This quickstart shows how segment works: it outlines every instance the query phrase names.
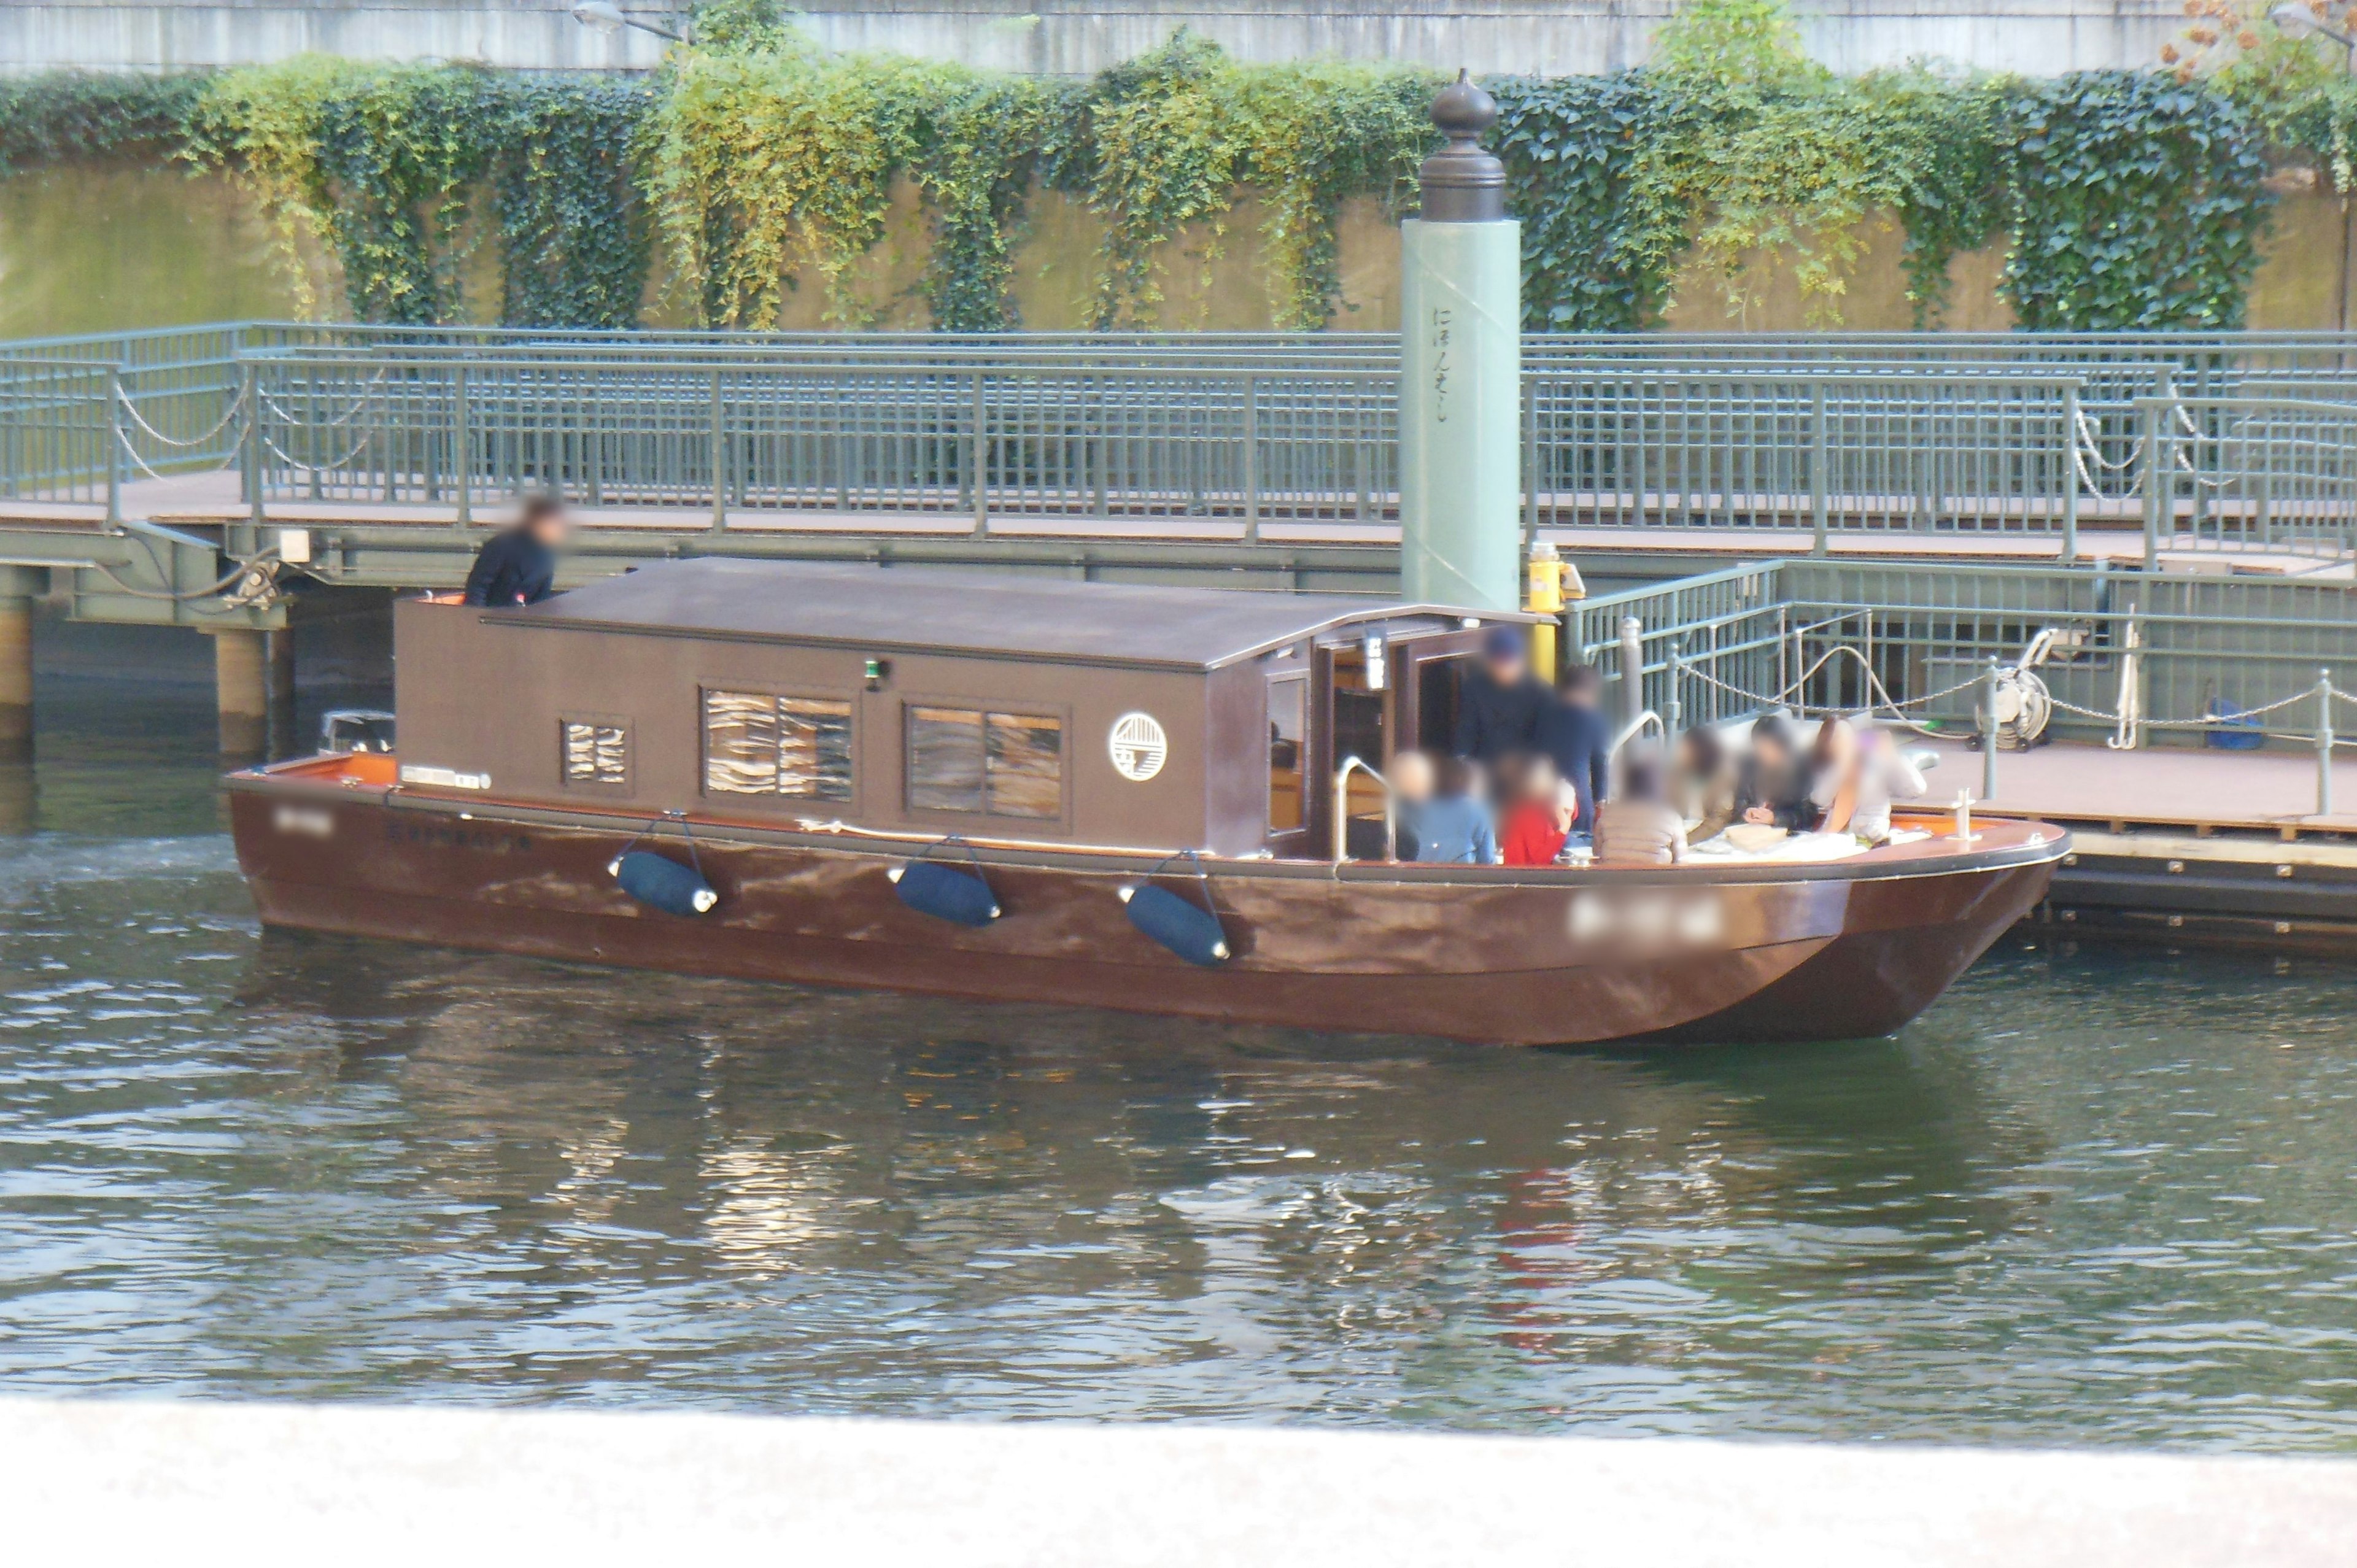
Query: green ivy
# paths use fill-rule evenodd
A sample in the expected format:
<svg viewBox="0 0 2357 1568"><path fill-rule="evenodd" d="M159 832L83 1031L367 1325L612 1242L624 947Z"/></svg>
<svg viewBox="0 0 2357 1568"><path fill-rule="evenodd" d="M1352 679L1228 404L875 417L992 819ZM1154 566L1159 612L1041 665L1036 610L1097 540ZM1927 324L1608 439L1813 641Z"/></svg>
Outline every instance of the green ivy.
<svg viewBox="0 0 2357 1568"><path fill-rule="evenodd" d="M1338 218L1351 199L1372 197L1394 217L1413 204L1415 165L1436 144L1425 110L1437 79L1415 69L1326 61L1243 66L1184 30L1153 52L1081 83L817 48L768 0L713 0L651 80L307 59L202 76L44 75L0 81L0 171L71 157L176 158L226 171L257 193L294 264L315 241L339 262L350 312L365 319L419 325L455 318L471 246L496 245L508 323L619 328L635 324L658 240L688 314L711 326L771 326L797 276L817 283L828 320L859 326L878 306L858 281L899 193L913 190L931 233L920 294L937 329L978 333L1017 327L1015 260L1035 191L1069 192L1105 225L1091 318L1101 328L1158 322L1176 238L1199 234L1206 270L1226 243L1243 192L1259 196L1271 315L1286 328L1320 328L1340 306ZM1625 331L1659 324L1678 289L1712 290L1738 319L1760 300L1768 268L1787 269L1819 324L1836 324L1874 224L1895 224L1918 325L1939 320L1954 257L1996 241L2007 248L2003 291L2024 326L2103 328L2238 324L2268 205L2261 181L2270 161L2313 161L2350 192L2357 90L2322 52L2253 23L2222 67L2026 81L1902 70L1840 78L1806 59L1781 0L1687 0L1659 38L1652 66L1597 78L1493 78L1512 205L1523 226L1526 321L1536 328Z"/></svg>
<svg viewBox="0 0 2357 1568"><path fill-rule="evenodd" d="M495 213L501 251L503 325L626 328L637 326L649 270L651 236L638 198L632 145L654 100L650 86L626 78L576 78L535 75L501 79L493 124L498 137L493 152Z"/></svg>
<svg viewBox="0 0 2357 1568"><path fill-rule="evenodd" d="M2204 83L2145 73L2094 72L2015 85L2004 107L2007 201L2013 240L2004 291L2023 328L2103 330L2240 327L2269 198L2262 183L2268 168L2248 117L2227 95Z"/></svg>
<svg viewBox="0 0 2357 1568"><path fill-rule="evenodd" d="M1657 321L1687 235L1688 217L1651 174L1646 152L1673 129L1680 110L1646 73L1623 72L1603 77L1497 78L1484 83L1499 102L1500 121L1491 143L1507 167L1510 207L1522 224L1524 320L1533 329L1583 332L1634 331Z"/></svg>
<svg viewBox="0 0 2357 1568"><path fill-rule="evenodd" d="M121 156L142 153L168 155L185 142L188 125L206 88L207 78L201 73L114 74L50 71L21 77L0 77L0 174L75 157Z"/></svg>

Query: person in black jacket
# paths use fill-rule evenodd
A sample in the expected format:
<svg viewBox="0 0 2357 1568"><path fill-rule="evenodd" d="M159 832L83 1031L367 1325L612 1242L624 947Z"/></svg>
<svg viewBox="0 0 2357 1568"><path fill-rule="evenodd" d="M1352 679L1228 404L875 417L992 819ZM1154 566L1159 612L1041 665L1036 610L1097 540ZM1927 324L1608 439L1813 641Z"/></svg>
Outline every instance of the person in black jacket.
<svg viewBox="0 0 2357 1568"><path fill-rule="evenodd" d="M1493 770L1500 761L1539 750L1541 717L1553 701L1548 688L1531 672L1523 633L1518 626L1501 626L1491 628L1483 639L1480 662L1465 675L1459 693L1454 754Z"/></svg>
<svg viewBox="0 0 2357 1568"><path fill-rule="evenodd" d="M557 553L570 534L570 524L561 502L550 496L535 495L522 502L515 522L486 542L477 555L465 585L466 605L502 607L536 604L551 596Z"/></svg>
<svg viewBox="0 0 2357 1568"><path fill-rule="evenodd" d="M1741 766L1736 802L1743 821L1759 825L1771 825L1797 832L1813 829L1821 814L1809 797L1811 782L1800 758L1790 726L1781 717L1770 714L1755 720L1751 727L1749 751Z"/></svg>
<svg viewBox="0 0 2357 1568"><path fill-rule="evenodd" d="M1573 786L1577 797L1576 833L1593 833L1596 808L1609 791L1610 725L1601 710L1602 678L1592 666L1574 662L1560 673L1554 699L1542 713L1538 732L1538 749L1551 758L1560 778Z"/></svg>

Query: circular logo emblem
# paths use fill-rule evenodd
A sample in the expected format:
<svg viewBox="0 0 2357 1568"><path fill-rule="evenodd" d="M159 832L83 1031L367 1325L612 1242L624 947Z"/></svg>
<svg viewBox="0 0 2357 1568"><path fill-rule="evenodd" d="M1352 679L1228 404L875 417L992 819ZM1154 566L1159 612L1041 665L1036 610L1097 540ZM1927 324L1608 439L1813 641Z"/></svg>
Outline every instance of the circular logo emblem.
<svg viewBox="0 0 2357 1568"><path fill-rule="evenodd" d="M1113 725L1109 739L1109 752L1114 767L1125 779L1141 782L1149 780L1159 773L1168 756L1168 741L1164 729L1155 718L1142 712L1134 712L1119 717Z"/></svg>

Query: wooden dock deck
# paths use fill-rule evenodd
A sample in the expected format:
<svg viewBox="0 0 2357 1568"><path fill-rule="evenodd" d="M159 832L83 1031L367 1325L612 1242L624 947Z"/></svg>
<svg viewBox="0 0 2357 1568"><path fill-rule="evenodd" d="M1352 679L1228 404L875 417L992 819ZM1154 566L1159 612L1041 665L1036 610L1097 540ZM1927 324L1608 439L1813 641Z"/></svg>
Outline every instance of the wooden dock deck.
<svg viewBox="0 0 2357 1568"><path fill-rule="evenodd" d="M2313 754L2288 749L2241 753L2176 746L2118 752L2098 745L2059 743L2027 752L1999 752L1996 794L1975 811L2051 821L2072 831L2074 851L2059 868L2050 898L2029 918L2069 933L2357 956L2357 756L2334 763L2332 813L2317 812L2318 766ZM1959 744L1935 743L1942 762L1931 776L1932 801L1952 801L1960 789L1980 794L1981 757Z"/></svg>

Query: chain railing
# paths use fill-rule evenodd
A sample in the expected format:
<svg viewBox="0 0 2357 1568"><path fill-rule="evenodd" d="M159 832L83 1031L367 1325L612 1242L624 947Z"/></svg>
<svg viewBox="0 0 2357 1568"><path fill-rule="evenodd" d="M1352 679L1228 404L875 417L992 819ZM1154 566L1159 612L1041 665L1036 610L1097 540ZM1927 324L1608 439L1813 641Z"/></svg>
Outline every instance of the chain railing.
<svg viewBox="0 0 2357 1568"><path fill-rule="evenodd" d="M2340 733L2336 704L2357 706L2357 692L2336 685L2330 671L2357 664L2357 595L2343 587L2285 582L2032 568L1860 564L1800 560L1714 574L1584 602L1566 611L1567 650L1604 671L1620 710L1641 706L1668 715L1672 725L1714 724L1779 709L1808 716L1867 712L1921 733L1976 736L1984 756L1983 798L1995 793L1999 695L2026 668L2051 709L2050 730L2131 750L2173 736L2238 747L2275 743L2311 750L2317 758L2318 815L2333 813L2331 757L2357 741Z"/></svg>
<svg viewBox="0 0 2357 1568"><path fill-rule="evenodd" d="M1888 699L1925 722L1964 722L1972 708L1958 698L1992 660L2011 668L2044 630L2056 632L2035 671L2054 699L2056 730L2122 738L2121 714L2131 715L2126 739L2140 743L2148 730L2250 734L2244 715L2279 711L2284 701L2310 691L2319 666L2357 671L2357 596L2342 585L2287 580L2058 568L1875 564L1793 559L1587 600L1567 610L1565 646L1624 682L1621 620L1637 621L1642 705L1666 711L1675 703L1700 723L1744 714L1763 703L1813 712L1855 710ZM1855 653L1829 662L1822 655L1835 646Z"/></svg>

